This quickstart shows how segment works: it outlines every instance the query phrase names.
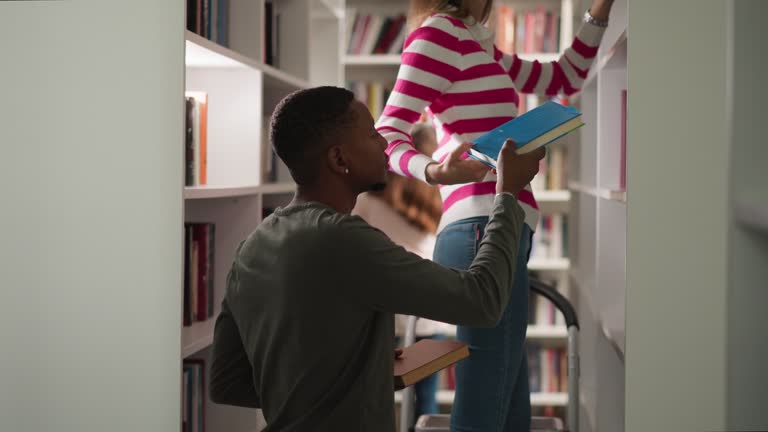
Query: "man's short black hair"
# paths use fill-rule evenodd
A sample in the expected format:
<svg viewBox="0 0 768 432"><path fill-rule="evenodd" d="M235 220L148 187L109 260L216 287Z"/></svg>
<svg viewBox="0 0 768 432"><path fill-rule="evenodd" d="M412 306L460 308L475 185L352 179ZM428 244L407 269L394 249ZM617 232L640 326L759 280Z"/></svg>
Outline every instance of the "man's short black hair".
<svg viewBox="0 0 768 432"><path fill-rule="evenodd" d="M299 90L290 94L278 103L271 118L270 141L276 153L288 167L296 183L302 185L310 183L315 179L318 160L339 132L353 120L351 105L354 99L354 94L348 90L338 87L324 86Z"/></svg>

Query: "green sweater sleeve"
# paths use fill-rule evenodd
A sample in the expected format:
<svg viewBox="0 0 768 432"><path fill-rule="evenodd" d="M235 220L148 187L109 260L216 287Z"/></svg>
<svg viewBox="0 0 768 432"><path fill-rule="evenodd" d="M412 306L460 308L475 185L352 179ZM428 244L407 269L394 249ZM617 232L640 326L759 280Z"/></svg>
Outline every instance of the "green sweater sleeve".
<svg viewBox="0 0 768 432"><path fill-rule="evenodd" d="M243 345L236 323L225 299L222 304L222 309L215 324L213 345L211 359L209 392L211 399L215 403L254 408L261 408L261 403L253 383L253 375L252 368Z"/></svg>
<svg viewBox="0 0 768 432"><path fill-rule="evenodd" d="M378 310L395 313L413 315L455 324L491 327L498 322L508 301L513 282L520 234L525 215L512 194L501 194L496 197L486 232L472 265L466 272L447 268L408 252L394 243L384 234L357 217L347 217L334 234L333 258L343 263L344 281L339 284L343 296L350 301Z"/></svg>

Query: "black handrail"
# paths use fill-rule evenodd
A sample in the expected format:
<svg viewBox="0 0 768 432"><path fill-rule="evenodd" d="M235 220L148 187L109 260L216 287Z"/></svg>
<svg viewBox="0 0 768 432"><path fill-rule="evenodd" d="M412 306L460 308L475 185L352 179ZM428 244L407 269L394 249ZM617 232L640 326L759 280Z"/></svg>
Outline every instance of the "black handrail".
<svg viewBox="0 0 768 432"><path fill-rule="evenodd" d="M533 278L529 278L529 284L531 291L546 298L552 302L564 315L567 327L575 326L578 330L580 328L578 322L577 315L571 303L559 292L553 287L544 283L537 279Z"/></svg>

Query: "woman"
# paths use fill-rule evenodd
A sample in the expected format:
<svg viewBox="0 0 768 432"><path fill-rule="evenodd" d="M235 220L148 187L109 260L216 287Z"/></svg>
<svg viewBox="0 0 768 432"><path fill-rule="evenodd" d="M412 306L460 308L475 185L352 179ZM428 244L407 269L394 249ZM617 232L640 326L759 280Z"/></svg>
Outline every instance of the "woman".
<svg viewBox="0 0 768 432"><path fill-rule="evenodd" d="M558 61L545 63L523 61L518 56L503 53L494 46L492 32L484 26L492 8L492 0L412 0L409 20L412 31L406 40L396 83L377 126L378 131L388 140L391 169L397 173L439 185L443 202L443 213L433 259L444 265L464 269L470 265L484 232L495 191L495 175L479 162L467 159L465 153L471 140L516 117L519 93L534 93L552 96L559 94L570 95L578 90L594 60L613 0L594 0L572 44ZM526 268L531 236L539 216L538 205L529 186L517 196L526 214L513 295L501 320L494 329L459 327L456 336L470 346L471 357L458 365L456 372L456 391L451 420L452 431L530 431L530 400L524 340L527 327L528 283ZM412 145L411 128L425 109L437 130L439 147L430 157L417 151Z"/></svg>

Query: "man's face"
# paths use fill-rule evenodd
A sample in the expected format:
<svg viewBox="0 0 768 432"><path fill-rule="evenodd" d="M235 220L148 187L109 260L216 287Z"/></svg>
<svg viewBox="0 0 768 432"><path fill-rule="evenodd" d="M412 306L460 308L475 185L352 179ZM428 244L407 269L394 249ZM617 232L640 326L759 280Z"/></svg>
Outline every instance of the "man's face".
<svg viewBox="0 0 768 432"><path fill-rule="evenodd" d="M385 185L389 168L388 157L385 153L387 146L387 140L376 131L374 121L367 107L356 99L351 106L354 118L351 126L344 136L344 150L350 171L348 175L365 191L382 189Z"/></svg>

